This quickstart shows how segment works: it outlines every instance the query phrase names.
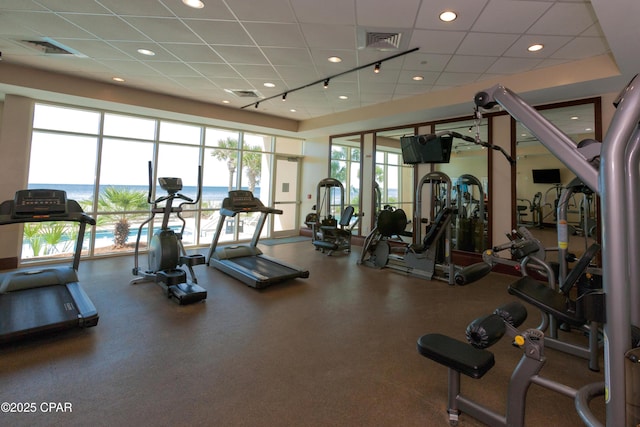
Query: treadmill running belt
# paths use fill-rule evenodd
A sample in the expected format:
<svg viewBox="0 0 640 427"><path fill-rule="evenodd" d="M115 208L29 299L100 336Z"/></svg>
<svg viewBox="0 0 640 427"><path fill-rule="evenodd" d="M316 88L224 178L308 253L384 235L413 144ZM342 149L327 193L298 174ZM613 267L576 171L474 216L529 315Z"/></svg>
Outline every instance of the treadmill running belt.
<svg viewBox="0 0 640 427"><path fill-rule="evenodd" d="M232 258L233 262L262 276L270 278L284 277L287 278L291 276L297 277L299 272L284 265L279 264L258 256L247 256L245 257Z"/></svg>
<svg viewBox="0 0 640 427"><path fill-rule="evenodd" d="M46 330L61 329L78 325L79 313L70 294L64 284L23 290L19 292L11 292L0 295L0 342L7 341L16 337Z"/></svg>

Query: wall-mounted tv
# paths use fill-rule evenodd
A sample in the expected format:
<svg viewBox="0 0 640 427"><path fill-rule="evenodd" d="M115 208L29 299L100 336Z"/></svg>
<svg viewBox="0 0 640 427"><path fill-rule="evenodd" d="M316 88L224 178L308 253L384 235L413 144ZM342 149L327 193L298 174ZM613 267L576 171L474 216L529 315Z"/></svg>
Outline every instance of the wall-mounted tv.
<svg viewBox="0 0 640 427"><path fill-rule="evenodd" d="M560 173L560 169L533 169L532 171L533 183L544 184L560 184L561 182Z"/></svg>
<svg viewBox="0 0 640 427"><path fill-rule="evenodd" d="M451 152L453 136L449 135L443 135L439 136L431 135L415 135L411 136L403 136L400 140L404 164L433 163L449 163Z"/></svg>

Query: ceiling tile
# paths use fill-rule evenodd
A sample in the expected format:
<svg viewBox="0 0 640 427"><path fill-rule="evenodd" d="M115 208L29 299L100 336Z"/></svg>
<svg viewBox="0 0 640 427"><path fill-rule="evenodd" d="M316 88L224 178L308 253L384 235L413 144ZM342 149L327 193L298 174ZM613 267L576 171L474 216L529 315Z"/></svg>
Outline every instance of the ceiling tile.
<svg viewBox="0 0 640 427"><path fill-rule="evenodd" d="M184 21L189 28L198 35L198 37L207 43L214 45L224 45L251 46L256 45L242 26L238 22L228 21L222 21L202 20L190 19Z"/></svg>
<svg viewBox="0 0 640 427"><path fill-rule="evenodd" d="M597 19L589 3L560 3L553 4L553 6L529 29L529 33L557 35L577 35L588 29Z"/></svg>
<svg viewBox="0 0 640 427"><path fill-rule="evenodd" d="M307 45L311 48L340 50L341 49L356 49L356 27L348 25L310 24L300 24Z"/></svg>
<svg viewBox="0 0 640 427"><path fill-rule="evenodd" d="M324 0L320 1L298 0L291 0L291 4L294 10L295 15L298 21L302 23L316 23L323 24L330 22L334 25L356 25L355 14L355 0Z"/></svg>
<svg viewBox="0 0 640 427"><path fill-rule="evenodd" d="M282 65L299 65L306 66L311 65L312 59L307 49L297 48L288 48L264 47L261 49L271 64L275 66Z"/></svg>
<svg viewBox="0 0 640 427"><path fill-rule="evenodd" d="M222 63L223 61L217 53L209 46L205 44L161 43L160 45L167 51L179 59L186 62L201 62Z"/></svg>
<svg viewBox="0 0 640 427"><path fill-rule="evenodd" d="M152 62L145 62L148 66L154 69L159 73L170 77L177 76L196 76L198 75L197 71L185 64L181 62L174 62L154 61Z"/></svg>
<svg viewBox="0 0 640 427"><path fill-rule="evenodd" d="M197 9L186 6L180 1L163 1L165 7L171 10L175 16L182 18L226 20L236 20L236 18L231 12L223 0L206 0L205 8ZM116 2L120 2L123 0L112 0Z"/></svg>
<svg viewBox="0 0 640 427"><path fill-rule="evenodd" d="M51 13L29 12L12 12L8 15L14 20L25 27L46 37L57 38L57 37L72 38L92 38L91 34L83 30L72 24L62 17Z"/></svg>
<svg viewBox="0 0 640 427"><path fill-rule="evenodd" d="M102 6L99 2L82 0L39 0L35 2L21 0L20 2L24 4L37 3L54 12L65 12L99 14L110 14L109 10Z"/></svg>
<svg viewBox="0 0 640 427"><path fill-rule="evenodd" d="M271 65L259 65L253 64L249 65L237 64L233 66L235 70L246 79L254 79L258 78L273 79L278 78L279 76Z"/></svg>
<svg viewBox="0 0 640 427"><path fill-rule="evenodd" d="M134 55L130 55L124 52L115 45L97 40L59 39L63 44L81 53L86 55L85 52L90 52L90 57L96 59L113 59L130 60L134 58Z"/></svg>
<svg viewBox="0 0 640 427"><path fill-rule="evenodd" d="M563 46L567 44L573 38L564 36L534 35L522 35L503 55L509 57L534 58L543 58L551 55ZM544 44L544 49L536 52L530 52L526 49L533 44Z"/></svg>
<svg viewBox="0 0 640 427"><path fill-rule="evenodd" d="M103 5L108 11L118 15L148 17L170 17L175 15L160 1L154 0L138 0L125 2L121 0L99 0L99 3ZM69 2L66 0L44 0L48 2L63 3L80 3L89 4L94 3L84 0L73 0ZM69 11L77 11L72 6ZM177 2L181 4L183 2Z"/></svg>
<svg viewBox="0 0 640 427"><path fill-rule="evenodd" d="M510 74L523 72L528 71L536 67L536 65L540 63L541 60L537 58L532 59L522 58L500 58L486 71L489 73Z"/></svg>
<svg viewBox="0 0 640 427"><path fill-rule="evenodd" d="M181 21L175 18L159 18L137 17L124 17L125 21L142 33L157 42L161 43L165 42L182 43L197 43L202 41Z"/></svg>
<svg viewBox="0 0 640 427"><path fill-rule="evenodd" d="M446 31L446 32L430 30L414 30L410 45L411 46L420 46L420 53L436 53L445 54L455 52L466 35L466 33L461 31Z"/></svg>
<svg viewBox="0 0 640 427"><path fill-rule="evenodd" d="M190 65L201 74L207 77L216 79L227 78L240 78L240 76L236 70L232 67L226 64L208 63L203 63L191 62Z"/></svg>
<svg viewBox="0 0 640 427"><path fill-rule="evenodd" d="M254 64L258 65L263 64L268 64L268 62L260 50L256 47L242 46L215 46L214 49L228 64Z"/></svg>
<svg viewBox="0 0 640 427"><path fill-rule="evenodd" d="M115 16L103 15L88 15L64 14L65 19L84 29L93 36L105 40L114 41L118 40L141 41L150 41L150 38L141 33L121 19ZM68 35L67 33L66 38L83 38L78 36ZM84 38L90 38L86 36Z"/></svg>
<svg viewBox="0 0 640 427"><path fill-rule="evenodd" d="M484 73L499 58L496 56L482 56L460 55L454 55L447 65L444 71L447 72L453 72Z"/></svg>
<svg viewBox="0 0 640 427"><path fill-rule="evenodd" d="M356 0L356 18L359 26L388 27L408 28L412 27L416 19L421 1L417 0L392 1L384 0Z"/></svg>
<svg viewBox="0 0 640 427"><path fill-rule="evenodd" d="M263 22L276 22L291 23L296 21L288 0L261 0L258 8L254 0L234 0L226 2L232 11L239 20Z"/></svg>
<svg viewBox="0 0 640 427"><path fill-rule="evenodd" d="M566 59L570 59L574 60L579 59L586 58L607 53L609 51L609 47L600 38L588 37L577 37L565 45L554 53L550 58Z"/></svg>
<svg viewBox="0 0 640 427"><path fill-rule="evenodd" d="M250 36L255 40L258 46L273 47L304 47L305 45L303 37L297 24L279 23L257 23L249 22L244 24L245 29L249 32Z"/></svg>
<svg viewBox="0 0 640 427"><path fill-rule="evenodd" d="M171 61L177 59L170 54L170 53L151 41L136 42L124 41L112 41L108 44L129 55L129 59L134 59L144 61ZM139 49L146 49L154 52L155 56L149 56L141 54L137 51Z"/></svg>
<svg viewBox="0 0 640 427"><path fill-rule="evenodd" d="M531 26L552 6L553 2L543 1L533 1L491 0L487 6L478 17L471 30L478 32L505 33L520 34Z"/></svg>
<svg viewBox="0 0 640 427"><path fill-rule="evenodd" d="M470 32L466 36L456 51L457 54L474 55L500 56L518 39L518 35L514 34L505 34L487 33Z"/></svg>
<svg viewBox="0 0 640 427"><path fill-rule="evenodd" d="M464 0L431 0L429 1L423 1L416 19L415 27L420 29L466 31L470 30L478 15L487 4L489 0L476 0L472 1ZM439 19L440 12L450 10L458 13L457 19L451 22L444 22Z"/></svg>

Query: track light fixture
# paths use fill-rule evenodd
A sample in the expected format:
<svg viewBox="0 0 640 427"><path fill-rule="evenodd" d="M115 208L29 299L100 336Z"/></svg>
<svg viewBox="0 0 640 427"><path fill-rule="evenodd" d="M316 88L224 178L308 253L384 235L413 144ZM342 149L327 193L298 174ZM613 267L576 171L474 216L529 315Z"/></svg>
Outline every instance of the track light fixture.
<svg viewBox="0 0 640 427"><path fill-rule="evenodd" d="M386 58L373 62L356 67L350 70L345 71L310 83L296 88L290 89L286 92L262 99L260 101L245 105L241 107L243 109L252 105L258 108L259 102L265 101L281 97L283 101L286 100L287 94L293 92L313 86L322 83L325 89L329 86L330 80L350 73L374 66L374 72L379 73L382 63L389 60L414 52L420 49L417 47L407 51L401 52Z"/></svg>

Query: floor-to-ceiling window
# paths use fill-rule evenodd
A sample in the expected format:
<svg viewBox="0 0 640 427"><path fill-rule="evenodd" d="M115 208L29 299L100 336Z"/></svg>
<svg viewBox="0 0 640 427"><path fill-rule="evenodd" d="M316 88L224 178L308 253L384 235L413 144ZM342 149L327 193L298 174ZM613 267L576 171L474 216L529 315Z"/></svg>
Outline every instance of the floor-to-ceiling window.
<svg viewBox="0 0 640 427"><path fill-rule="evenodd" d="M333 139L331 143L330 178L334 178L341 182L343 186L345 206L354 206L359 212L361 201L360 195L361 189L361 144L360 135L350 136L351 137L337 138ZM327 202L331 206L330 211L333 218L340 219L341 214L340 196L335 194ZM354 233L358 233L358 225L356 225Z"/></svg>
<svg viewBox="0 0 640 427"><path fill-rule="evenodd" d="M158 176L180 177L183 185L181 193L193 199L197 196L198 170L201 165L203 187L200 204L185 204L182 216L187 220L182 239L186 246L209 244L217 227L220 206L230 190L248 189L266 205L270 203L270 183L276 137L153 118L47 104L35 104L28 182L28 188L50 188L66 190L68 198L77 200L88 213L96 218L97 226L88 233L84 248L86 255L132 252L140 224L149 217L148 196L154 199L163 195L165 191L156 186ZM71 254L75 227L49 223L25 224L21 259L39 260ZM255 219L250 216L230 220L223 228L220 241L244 240L250 237ZM161 225L161 218L157 216L141 233L141 244L145 249L148 238ZM302 141L287 138L287 151L302 151ZM168 225L178 231L183 224L174 217ZM149 195L149 164L152 164L151 191ZM270 228L264 227L263 236Z"/></svg>

